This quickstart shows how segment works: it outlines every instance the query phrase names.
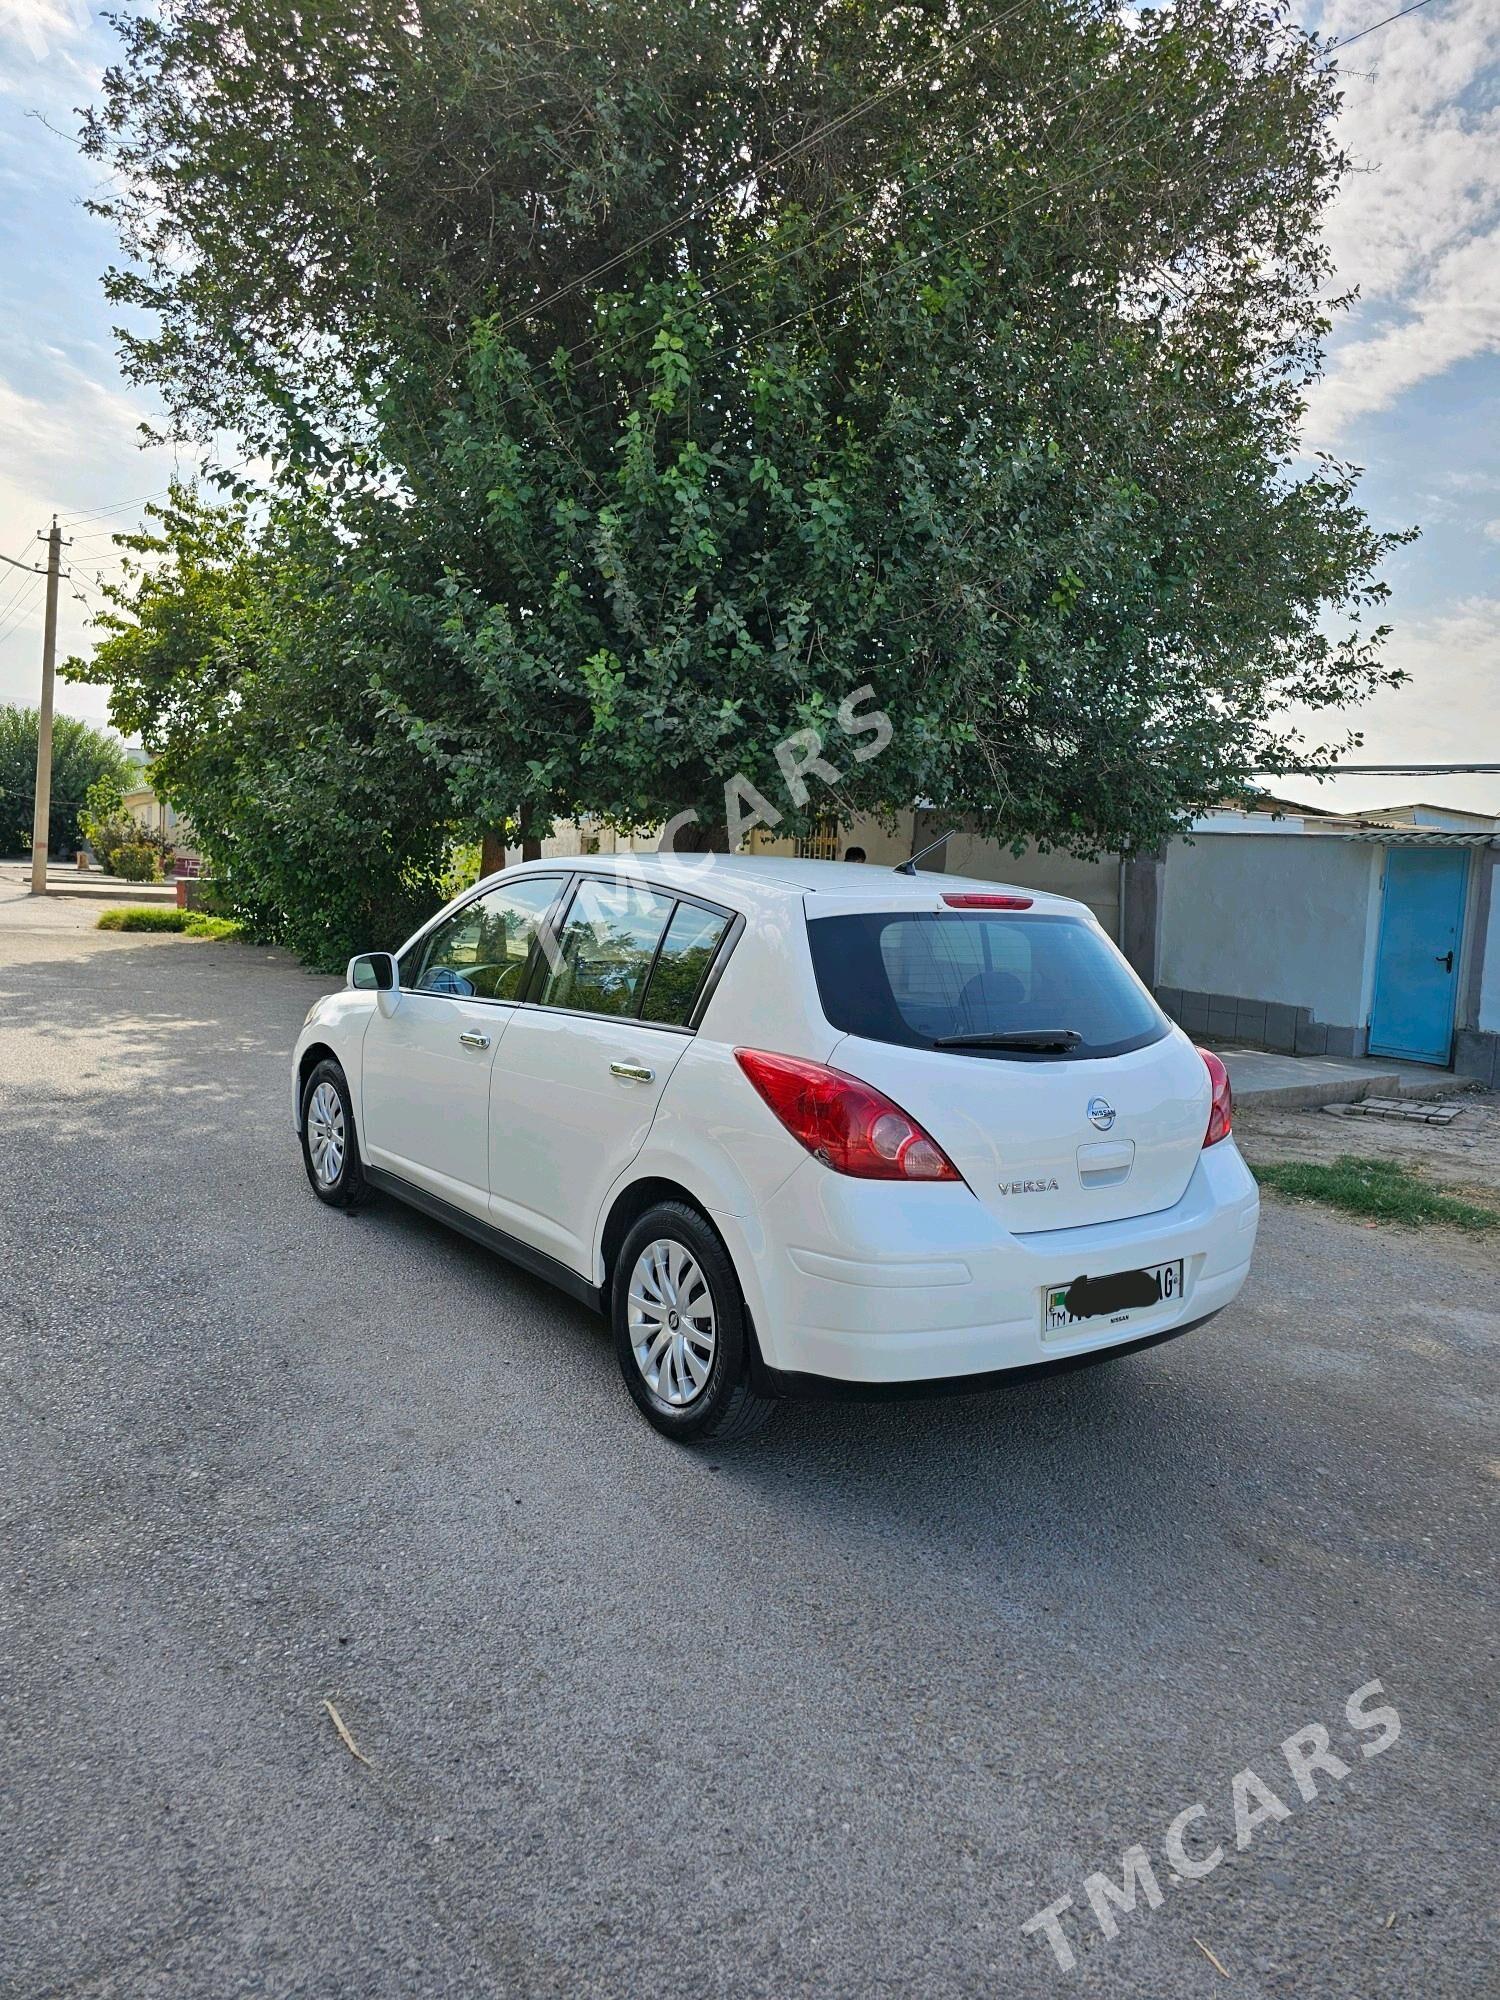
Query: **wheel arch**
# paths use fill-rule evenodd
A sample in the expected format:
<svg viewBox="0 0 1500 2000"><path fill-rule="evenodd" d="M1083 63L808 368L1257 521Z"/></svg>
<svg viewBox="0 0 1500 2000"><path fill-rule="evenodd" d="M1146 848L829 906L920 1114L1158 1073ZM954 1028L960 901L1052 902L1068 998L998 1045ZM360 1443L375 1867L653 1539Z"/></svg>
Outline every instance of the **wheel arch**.
<svg viewBox="0 0 1500 2000"><path fill-rule="evenodd" d="M643 1214L660 1203L676 1201L693 1209L716 1236L720 1235L706 1206L694 1192L679 1182L662 1175L649 1175L628 1184L617 1193L606 1216L600 1238L600 1252L603 1268L602 1284L606 1300L611 1287L616 1259L627 1235Z"/></svg>
<svg viewBox="0 0 1500 2000"><path fill-rule="evenodd" d="M752 1381L760 1388L768 1379L758 1333L752 1288L733 1248L704 1200L685 1184L661 1174L647 1174L620 1189L610 1205L600 1236L602 1275L600 1294L606 1316L612 1311L611 1296L616 1259L632 1227L649 1210L665 1202L678 1202L690 1208L719 1242L739 1284L744 1311Z"/></svg>
<svg viewBox="0 0 1500 2000"><path fill-rule="evenodd" d="M296 1129L301 1132L303 1120L303 1105L309 1076L321 1061L330 1060L337 1064L349 1082L348 1072L337 1050L330 1043L314 1040L304 1049L299 1058L297 1070L297 1086L295 1096L295 1111ZM352 1109L352 1088L351 1084L351 1105Z"/></svg>

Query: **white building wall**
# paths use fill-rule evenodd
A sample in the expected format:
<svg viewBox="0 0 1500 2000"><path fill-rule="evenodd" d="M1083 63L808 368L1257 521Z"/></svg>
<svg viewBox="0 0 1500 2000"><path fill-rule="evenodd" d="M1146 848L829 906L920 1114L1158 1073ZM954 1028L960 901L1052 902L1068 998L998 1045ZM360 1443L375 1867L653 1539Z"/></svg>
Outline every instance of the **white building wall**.
<svg viewBox="0 0 1500 2000"><path fill-rule="evenodd" d="M1483 957L1480 981L1477 1027L1484 1032L1500 1034L1500 895L1494 892L1500 888L1500 879L1493 883L1483 946Z"/></svg>
<svg viewBox="0 0 1500 2000"><path fill-rule="evenodd" d="M1366 1018L1382 853L1378 844L1327 837L1268 838L1261 834L1206 833L1170 848L1164 873L1160 983L1165 987L1308 1008L1320 1021L1355 1026Z"/></svg>

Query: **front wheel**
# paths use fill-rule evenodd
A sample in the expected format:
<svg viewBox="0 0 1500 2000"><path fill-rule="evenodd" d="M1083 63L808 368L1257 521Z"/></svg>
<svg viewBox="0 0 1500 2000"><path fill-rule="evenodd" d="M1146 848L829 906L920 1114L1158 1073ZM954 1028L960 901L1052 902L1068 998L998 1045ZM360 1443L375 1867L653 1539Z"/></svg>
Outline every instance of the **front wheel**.
<svg viewBox="0 0 1500 2000"><path fill-rule="evenodd" d="M683 1443L739 1438L760 1427L771 1413L773 1401L753 1391L749 1381L749 1335L744 1301L727 1251L700 1215L685 1204L668 1201L648 1211L629 1232L614 1265L611 1308L617 1358L629 1392L649 1422L664 1435Z"/></svg>
<svg viewBox="0 0 1500 2000"><path fill-rule="evenodd" d="M302 1152L309 1183L320 1201L349 1212L365 1203L370 1193L362 1168L347 1081L339 1064L327 1058L316 1065L305 1083L302 1104Z"/></svg>

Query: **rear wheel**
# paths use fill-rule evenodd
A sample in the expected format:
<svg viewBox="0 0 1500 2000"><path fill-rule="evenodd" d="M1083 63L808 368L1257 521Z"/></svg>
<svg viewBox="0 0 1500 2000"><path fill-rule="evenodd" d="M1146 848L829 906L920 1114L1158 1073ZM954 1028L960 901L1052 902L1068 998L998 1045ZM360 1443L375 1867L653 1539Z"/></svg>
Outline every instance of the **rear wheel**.
<svg viewBox="0 0 1500 2000"><path fill-rule="evenodd" d="M347 1080L337 1062L327 1058L316 1065L306 1080L302 1101L302 1149L308 1180L319 1200L350 1212L367 1201L370 1191L362 1170Z"/></svg>
<svg viewBox="0 0 1500 2000"><path fill-rule="evenodd" d="M749 1382L749 1331L743 1298L727 1251L703 1218L686 1204L670 1202L650 1209L629 1232L614 1265L611 1308L617 1358L628 1390L649 1422L662 1434L684 1443L734 1439L761 1427L774 1404L754 1391Z"/></svg>

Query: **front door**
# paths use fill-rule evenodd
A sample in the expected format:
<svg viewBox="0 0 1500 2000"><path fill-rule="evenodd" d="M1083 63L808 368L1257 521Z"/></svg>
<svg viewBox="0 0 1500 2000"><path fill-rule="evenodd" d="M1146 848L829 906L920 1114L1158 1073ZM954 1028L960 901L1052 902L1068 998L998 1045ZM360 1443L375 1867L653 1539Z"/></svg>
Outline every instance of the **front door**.
<svg viewBox="0 0 1500 2000"><path fill-rule="evenodd" d="M1442 1065L1450 1060L1468 861L1466 849L1393 847L1387 851L1369 1043L1371 1054Z"/></svg>
<svg viewBox="0 0 1500 2000"><path fill-rule="evenodd" d="M490 1074L526 972L536 928L568 878L560 875L520 875L470 899L402 955L400 992L370 1018L363 1047L361 1137L370 1162L483 1219L489 1212L488 1158Z"/></svg>

